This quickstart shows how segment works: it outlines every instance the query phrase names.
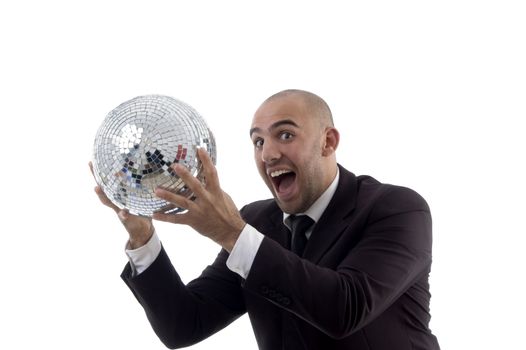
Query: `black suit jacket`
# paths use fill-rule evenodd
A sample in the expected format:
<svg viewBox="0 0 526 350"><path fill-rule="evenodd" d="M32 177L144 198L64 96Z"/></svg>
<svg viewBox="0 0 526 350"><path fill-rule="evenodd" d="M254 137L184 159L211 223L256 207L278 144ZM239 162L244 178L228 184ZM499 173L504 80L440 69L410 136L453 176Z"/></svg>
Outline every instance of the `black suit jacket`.
<svg viewBox="0 0 526 350"><path fill-rule="evenodd" d="M150 267L140 275L132 278L130 266L126 266L122 277L143 307L154 330L166 346L173 348L191 345L218 331L244 313L248 312L259 348L267 350L288 349L312 349L321 350L340 349L367 350L440 349L437 341L428 328L430 295L428 281L431 263L432 234L429 208L423 198L410 189L381 183L368 176L357 177L340 166L340 180L335 194L326 210L314 228L302 258L287 249L291 235L283 224L281 211L274 200L259 201L248 205L241 210L244 219L265 235L246 281L226 267L228 253L222 249L215 261L203 271L202 275L185 286L181 281L164 250Z"/></svg>

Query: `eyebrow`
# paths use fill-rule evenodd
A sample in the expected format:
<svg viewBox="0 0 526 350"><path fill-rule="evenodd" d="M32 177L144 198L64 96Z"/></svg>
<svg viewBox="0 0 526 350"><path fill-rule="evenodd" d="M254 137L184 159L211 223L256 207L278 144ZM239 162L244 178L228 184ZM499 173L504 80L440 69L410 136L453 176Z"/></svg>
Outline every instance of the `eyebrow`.
<svg viewBox="0 0 526 350"><path fill-rule="evenodd" d="M277 121L276 123L272 124L269 128L269 130L272 130L284 125L289 125L294 127L299 128L298 124L293 121L294 120L289 119L285 119L283 120ZM250 135L251 137L254 132L260 132L263 130L262 129L258 127L255 127L250 129Z"/></svg>

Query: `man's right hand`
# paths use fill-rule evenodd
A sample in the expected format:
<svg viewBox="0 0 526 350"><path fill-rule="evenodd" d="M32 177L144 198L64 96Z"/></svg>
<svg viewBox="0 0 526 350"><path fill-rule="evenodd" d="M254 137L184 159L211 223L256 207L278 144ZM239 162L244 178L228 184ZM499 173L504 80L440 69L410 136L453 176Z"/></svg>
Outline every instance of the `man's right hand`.
<svg viewBox="0 0 526 350"><path fill-rule="evenodd" d="M138 216L130 214L127 210L118 208L115 204L114 205L105 194L101 187L97 185L95 188L95 192L98 196L100 201L106 206L114 210L127 231L129 235L129 243L131 249L136 249L146 244L151 237L154 231L154 227L151 218ZM93 175L93 166L90 161L89 166Z"/></svg>

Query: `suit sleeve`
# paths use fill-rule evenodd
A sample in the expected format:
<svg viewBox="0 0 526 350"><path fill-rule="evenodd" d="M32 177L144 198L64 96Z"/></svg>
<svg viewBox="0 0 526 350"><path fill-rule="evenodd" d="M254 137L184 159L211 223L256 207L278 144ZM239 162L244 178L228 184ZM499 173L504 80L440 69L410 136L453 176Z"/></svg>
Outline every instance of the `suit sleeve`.
<svg viewBox="0 0 526 350"><path fill-rule="evenodd" d="M228 269L225 264L228 255L227 251L222 250L212 265L208 266L198 278L192 281L185 286L170 261L163 248L158 257L148 269L136 277L132 277L129 263L125 268L121 276L144 309L152 327L162 342L169 348L178 348L195 344L225 327L245 312L245 307L240 285L240 277Z"/></svg>
<svg viewBox="0 0 526 350"><path fill-rule="evenodd" d="M373 320L401 296L422 274L427 272L431 262L431 218L428 206L418 194L406 188L394 187L378 199L369 211L361 224L347 227L341 236L333 250L343 251L342 258L336 268L323 267L301 258L282 247L271 239L264 238L244 287L252 290L279 306L295 314L333 338L342 338L350 335ZM346 237L359 234L362 236L358 243L347 248L341 245L349 244Z"/></svg>

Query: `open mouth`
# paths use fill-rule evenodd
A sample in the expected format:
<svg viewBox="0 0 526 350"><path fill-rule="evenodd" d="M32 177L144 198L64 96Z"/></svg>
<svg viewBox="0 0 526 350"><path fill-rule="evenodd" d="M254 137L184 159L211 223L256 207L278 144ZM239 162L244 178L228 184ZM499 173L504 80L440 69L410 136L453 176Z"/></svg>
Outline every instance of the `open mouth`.
<svg viewBox="0 0 526 350"><path fill-rule="evenodd" d="M270 177L275 189L278 194L283 194L288 192L292 189L296 176L295 172L288 170L277 170L270 173Z"/></svg>

